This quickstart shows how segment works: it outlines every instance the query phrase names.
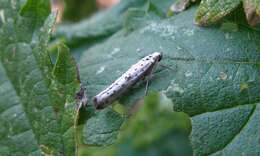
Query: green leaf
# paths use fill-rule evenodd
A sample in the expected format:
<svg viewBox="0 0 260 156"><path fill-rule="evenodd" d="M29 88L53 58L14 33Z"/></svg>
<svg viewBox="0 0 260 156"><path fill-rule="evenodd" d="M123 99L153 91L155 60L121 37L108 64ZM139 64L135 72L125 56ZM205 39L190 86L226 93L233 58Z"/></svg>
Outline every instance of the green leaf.
<svg viewBox="0 0 260 156"><path fill-rule="evenodd" d="M196 15L196 19L195 19L197 24L203 26L209 25L215 23L228 14L236 8L241 4L241 0L202 0L199 7Z"/></svg>
<svg viewBox="0 0 260 156"><path fill-rule="evenodd" d="M66 25L62 25L57 29L56 34L58 36L64 36L69 45L70 44L78 44L85 40L87 40L90 38L102 38L110 35L114 33L119 30L122 26L123 18L123 13L130 7L136 7L141 6L145 4L146 0L124 0L117 5L107 10L105 10L95 15L89 19L84 20L78 23Z"/></svg>
<svg viewBox="0 0 260 156"><path fill-rule="evenodd" d="M129 31L130 32L139 27L143 26L148 23L146 22L152 19L158 18L162 18L163 17L163 13L158 10L157 7L150 2L148 2L146 7L145 9L135 8L130 8L126 11L124 15L123 28L126 32L126 35Z"/></svg>
<svg viewBox="0 0 260 156"><path fill-rule="evenodd" d="M200 4L195 18L196 24L200 25L201 26L206 26L211 25L219 21L228 15L234 10L239 7L242 1L243 1L244 12L245 12L247 19L248 23L252 26L256 26L259 25L260 21L260 1L256 0L202 0ZM192 3L198 1L196 0L178 0L171 6L169 10L169 14L175 13L176 12L178 13L183 11L191 5Z"/></svg>
<svg viewBox="0 0 260 156"><path fill-rule="evenodd" d="M50 2L49 0L45 1L47 0L27 0L26 4L23 7L20 11L20 15L24 17L28 17L31 21L31 22L34 26L31 28L35 29L35 27L41 27L45 20L48 16L50 13Z"/></svg>
<svg viewBox="0 0 260 156"><path fill-rule="evenodd" d="M58 48L58 53L57 60L52 72L53 74L53 78L51 87L52 97L54 101L53 103L53 107L60 117L59 121L59 125L61 130L60 132L63 138L63 153L67 155L73 155L75 154L74 150L77 150L75 146L76 142L75 141L75 118L77 117L75 95L80 89L80 82L78 72L77 65L74 59L71 55L69 49L65 45L61 44Z"/></svg>
<svg viewBox="0 0 260 156"><path fill-rule="evenodd" d="M82 53L82 49L86 49L95 44L101 42L115 33L125 26L124 23L132 20L128 20L129 14L128 10L130 10L130 14L132 9L141 11L148 12L154 12L159 15L165 18L168 6L173 2L168 0L162 2L161 0L122 0L119 4L113 7L106 10L100 12L94 15L90 18L88 18L77 23L71 24L66 24L60 25L57 29L56 33L56 37L60 38L61 40L65 40L70 46L74 48L73 52Z"/></svg>
<svg viewBox="0 0 260 156"><path fill-rule="evenodd" d="M64 85L72 83L76 83L73 81L80 81L78 77L78 79L74 79L78 76L78 72L76 63L74 59L70 54L69 50L65 45L61 44L60 45L58 48L58 54L56 63L53 70L53 74L59 82L60 83Z"/></svg>
<svg viewBox="0 0 260 156"><path fill-rule="evenodd" d="M0 73L1 94L0 98L1 118L1 128L0 145L0 155L75 155L75 150L74 131L75 103L74 96L79 89L80 84L78 78L76 63L70 55L68 49L63 45L60 46L57 61L54 67L48 53L48 42L55 20L55 15L50 15L47 19L49 1L28 0L20 13L24 16L20 16L19 11L14 5L21 1L0 1L0 5L5 4L9 11L9 16L5 16L7 20L1 25L0 34L0 60Z"/></svg>
<svg viewBox="0 0 260 156"><path fill-rule="evenodd" d="M82 18L86 18L87 16L91 16L92 14L98 10L98 5L96 1L94 0L82 0L79 2L80 1L69 0L66 0L62 1L57 1L53 2L57 5L58 5L62 2L64 2L65 6L62 18L63 21L73 21L73 22L81 20Z"/></svg>
<svg viewBox="0 0 260 156"><path fill-rule="evenodd" d="M25 156L30 155L42 155L38 145L35 135L31 129L30 123L24 111L23 112L22 104L12 85L6 76L2 65L0 63L0 74L1 72L0 81L0 128L0 155L4 155L8 156L17 155Z"/></svg>
<svg viewBox="0 0 260 156"><path fill-rule="evenodd" d="M84 52L81 58L80 62L82 81L87 86L88 94L91 98L109 85L135 63L143 57L155 51L159 51L163 52L163 59L159 64L164 65L157 68L150 82L149 91L160 91L166 94L173 102L175 111L183 111L192 116L192 126L194 127L191 134L191 141L195 155L206 155L218 152L235 153L241 153L243 149L244 155L257 155L259 152L259 140L257 140L259 132L258 124L259 116L260 88L260 58L259 53L260 47L258 43L260 42L259 31L252 29L244 23L242 19L238 21L229 21L237 23L237 31L223 31L219 25L209 28L201 28L193 25L193 16L197 8L195 7L168 19L155 19L147 22L145 26L138 27L130 33L126 35L123 31L117 33L102 44L100 44ZM145 84L141 82L118 100L130 109L133 103L144 96ZM199 139L206 140L200 143ZM207 137L201 136L207 133Z"/></svg>
<svg viewBox="0 0 260 156"><path fill-rule="evenodd" d="M254 148L259 148L259 143L257 143L257 139L248 139L256 136L259 131L259 127L257 123L259 120L259 108L257 111L254 107L259 107L259 105L256 106L252 105L246 105L244 106L240 106L233 108L227 109L220 111L216 111L211 113L207 113L199 115L193 117L193 131L191 135L192 137L192 144L195 149L196 155L206 154L219 155L221 153L225 155L238 155L243 152L247 155L254 155L260 151ZM211 129L210 133L206 132ZM243 147L243 149L240 148Z"/></svg>
<svg viewBox="0 0 260 156"><path fill-rule="evenodd" d="M134 146L140 147L144 147L159 140L163 136L167 135L174 131L180 131L185 132L189 134L191 130L191 124L188 116L184 113L173 112L173 110L168 108L164 101L161 100L160 94L156 93L152 93L145 97L144 102L137 111L137 113L133 115L130 119L126 124L125 133L124 131L119 135L124 135L123 137L129 138L133 138ZM158 127L162 127L162 129L158 129Z"/></svg>
<svg viewBox="0 0 260 156"><path fill-rule="evenodd" d="M171 6L169 10L170 12L177 13L184 11L186 8L190 6L192 2L196 1L197 0L178 0L172 5Z"/></svg>
<svg viewBox="0 0 260 156"><path fill-rule="evenodd" d="M177 1L175 0L163 0L165 1L157 0L149 0L149 1L153 6L154 7L162 14L163 14L164 17L166 17L168 10L169 6L171 5L173 1Z"/></svg>
<svg viewBox="0 0 260 156"><path fill-rule="evenodd" d="M105 109L99 112L98 112L88 120L84 127L83 132L83 136L84 142L85 144L101 146L105 146L110 145L116 141L118 132L123 122L123 119L120 114L117 113L111 109Z"/></svg>

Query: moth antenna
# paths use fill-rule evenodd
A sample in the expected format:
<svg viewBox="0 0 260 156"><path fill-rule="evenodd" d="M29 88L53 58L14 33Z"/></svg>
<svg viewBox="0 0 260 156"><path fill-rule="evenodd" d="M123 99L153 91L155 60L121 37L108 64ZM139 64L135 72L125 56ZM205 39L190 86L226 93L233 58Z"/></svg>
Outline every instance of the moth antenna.
<svg viewBox="0 0 260 156"><path fill-rule="evenodd" d="M145 95L146 97L148 93L149 81L147 78L146 82Z"/></svg>
<svg viewBox="0 0 260 156"><path fill-rule="evenodd" d="M174 70L174 69L170 67L165 65L160 64L158 65L164 68L166 68L170 70L175 72L177 70Z"/></svg>

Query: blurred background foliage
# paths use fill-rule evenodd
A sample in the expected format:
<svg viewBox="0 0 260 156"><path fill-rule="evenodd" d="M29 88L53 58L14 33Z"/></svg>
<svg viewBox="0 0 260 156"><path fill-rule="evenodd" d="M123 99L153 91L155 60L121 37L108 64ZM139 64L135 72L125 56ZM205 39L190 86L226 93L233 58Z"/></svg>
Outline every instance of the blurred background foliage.
<svg viewBox="0 0 260 156"><path fill-rule="evenodd" d="M61 14L63 22L77 22L92 15L94 13L100 10L105 9L111 7L116 4L120 2L120 0L52 0L53 7L58 7L62 14Z"/></svg>
<svg viewBox="0 0 260 156"><path fill-rule="evenodd" d="M64 0L64 8L63 19L66 21L78 21L83 19L93 14L98 9L97 6L96 0Z"/></svg>
<svg viewBox="0 0 260 156"><path fill-rule="evenodd" d="M125 123L121 127L116 143L109 146L98 147L88 146L83 146L80 150L80 155L83 156L157 156L161 155L174 156L188 156L192 155L192 150L191 146L189 142L189 135L191 131L191 122L188 115L184 113L180 112L173 112L171 100L167 99L165 95L154 92L148 95L144 100L137 103L131 112L132 113L131 117L121 114L123 118L127 119ZM90 131L84 131L84 133L91 133ZM113 120L110 124L114 124Z"/></svg>
<svg viewBox="0 0 260 156"><path fill-rule="evenodd" d="M94 10L84 17L79 21L70 21L60 17L58 19L59 24L56 29L55 34L55 39L52 44L55 46L56 42L62 41L63 42L70 47L71 51L77 59L81 56L81 54L89 48L99 43L104 42L108 38L123 28L130 29L135 26L136 23L141 23L133 20L143 20L144 15L152 14L156 13L159 16L149 16L152 17L157 17L162 18L166 17L167 12L169 7L173 1L169 0L164 1L158 0L100 0L96 0L95 5L96 10ZM55 3L60 4L61 7L53 7L54 9L57 8L62 12L67 12L66 7L62 7L69 4ZM82 7L75 7L72 12L78 12L77 8L81 8L84 10L82 3L76 3ZM88 4L90 5L94 3L89 1L86 5ZM86 10L89 7L85 7ZM61 2L65 1L59 0ZM54 1L58 2L57 0ZM104 2L109 1L106 3ZM59 15L62 16L62 14Z"/></svg>

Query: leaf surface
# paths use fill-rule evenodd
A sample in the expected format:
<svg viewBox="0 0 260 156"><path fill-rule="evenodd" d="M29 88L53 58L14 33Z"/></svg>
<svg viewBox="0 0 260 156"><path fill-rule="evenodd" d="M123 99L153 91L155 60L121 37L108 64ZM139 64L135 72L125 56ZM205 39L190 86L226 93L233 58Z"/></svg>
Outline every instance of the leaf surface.
<svg viewBox="0 0 260 156"><path fill-rule="evenodd" d="M22 7L19 1L7 1L2 0L0 3L7 7L4 11L10 11L5 17L7 20L1 25L0 34L0 56L1 60L0 64L1 90L2 93L0 98L1 116L5 120L1 120L2 130L1 136L0 155L74 155L75 151L74 132L73 123L74 125L75 107L74 95L79 88L79 82L77 72L76 65L68 50L62 45L59 46L59 54L55 66L53 65L48 52L48 42L55 20L55 14L49 15L49 1L28 0Z"/></svg>
<svg viewBox="0 0 260 156"><path fill-rule="evenodd" d="M259 48L260 36L259 31L252 29L248 26L242 20L237 23L237 31L222 31L221 26L217 26L205 29L193 25L193 16L197 8L195 7L168 19L152 19L144 26L142 25L130 33L126 35L124 31L118 32L102 44L95 46L84 52L80 61L81 75L91 98L110 84L130 67L143 57L155 51L163 52L163 59L159 64L163 65L156 69L150 82L149 92L155 90L166 94L173 102L174 111L183 111L192 116L192 123L193 129L191 135L191 141L195 155L203 155L225 153L240 153L243 148L246 155L257 155L259 152L259 140L256 138L259 133L259 125L257 121L259 120L260 84L260 61ZM139 99L144 96L145 84L141 82L130 90L119 101L129 108L135 102Z"/></svg>
<svg viewBox="0 0 260 156"><path fill-rule="evenodd" d="M115 141L117 137L118 131L123 122L123 119L120 114L119 114L111 109L104 109L93 116L88 120L86 125L85 126L83 131L84 143L99 146L105 146L110 145L115 142Z"/></svg>

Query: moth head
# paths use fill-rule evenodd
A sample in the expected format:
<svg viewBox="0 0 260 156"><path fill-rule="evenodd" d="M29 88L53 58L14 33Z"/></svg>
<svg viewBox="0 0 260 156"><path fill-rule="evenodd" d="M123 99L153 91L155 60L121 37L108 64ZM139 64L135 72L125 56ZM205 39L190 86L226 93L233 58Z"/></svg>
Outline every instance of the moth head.
<svg viewBox="0 0 260 156"><path fill-rule="evenodd" d="M161 61L161 60L163 56L161 52L154 52L152 55L155 57L153 58L157 58L158 62Z"/></svg>

